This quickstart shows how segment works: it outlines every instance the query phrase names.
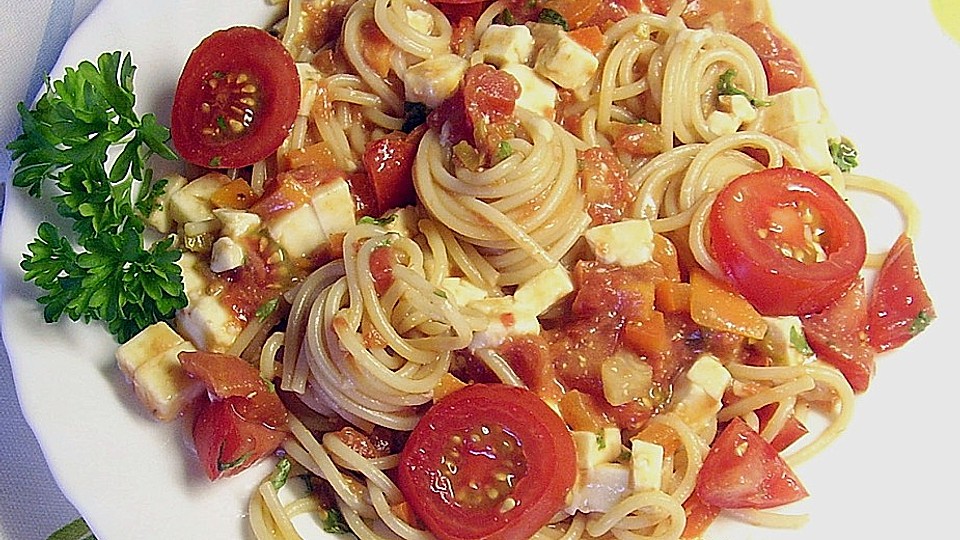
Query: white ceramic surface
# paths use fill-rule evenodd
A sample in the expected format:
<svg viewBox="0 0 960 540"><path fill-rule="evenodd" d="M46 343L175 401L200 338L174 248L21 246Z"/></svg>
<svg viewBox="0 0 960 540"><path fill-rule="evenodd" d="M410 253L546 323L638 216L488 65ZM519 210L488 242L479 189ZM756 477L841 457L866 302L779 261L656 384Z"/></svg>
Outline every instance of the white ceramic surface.
<svg viewBox="0 0 960 540"><path fill-rule="evenodd" d="M858 400L852 425L836 444L796 470L812 496L790 510L810 513L810 523L800 531L774 531L725 522L713 527L708 539L759 538L772 539L942 537L956 533L951 492L960 479L953 443L955 395L960 369L951 335L957 327L958 287L951 281L956 247L952 234L958 197L956 158L960 112L955 96L960 80L960 46L940 32L925 2L897 3L896 11L873 3L773 0L774 17L803 54L819 84L836 124L860 148L860 172L889 180L909 191L925 216L916 244L922 274L940 315L928 331L902 349L879 358L878 373L869 391ZM115 365L112 340L99 326L43 323L34 288L22 282L18 263L40 220L51 219L53 209L8 189L0 255L4 280L2 304L3 333L24 412L64 493L86 518L101 540L134 538L241 539L249 537L243 518L250 491L269 467L268 463L235 478L211 483L199 472L180 424L159 425L142 411ZM62 69L109 50L131 51L137 69L135 85L140 112L155 111L166 124L178 73L190 49L211 30L239 23L263 24L274 11L262 0L105 0L69 41L53 76L57 79ZM890 208L867 200L861 205L870 241L877 247L890 242L898 224Z"/></svg>

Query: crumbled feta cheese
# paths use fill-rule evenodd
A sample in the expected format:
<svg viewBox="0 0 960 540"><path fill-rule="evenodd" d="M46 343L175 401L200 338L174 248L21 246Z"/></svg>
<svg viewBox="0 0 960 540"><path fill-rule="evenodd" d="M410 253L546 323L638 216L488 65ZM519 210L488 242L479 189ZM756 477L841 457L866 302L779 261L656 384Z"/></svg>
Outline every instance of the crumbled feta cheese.
<svg viewBox="0 0 960 540"><path fill-rule="evenodd" d="M577 453L577 464L580 469L588 469L603 463L611 462L620 456L622 450L621 433L618 427L607 427L600 433L585 431L571 431Z"/></svg>
<svg viewBox="0 0 960 540"><path fill-rule="evenodd" d="M226 306L215 296L205 295L200 297L194 302L190 302L186 308L179 311L176 318L179 332L186 337L200 349L213 352L224 352L231 346L243 329L243 325L232 310Z"/></svg>
<svg viewBox="0 0 960 540"><path fill-rule="evenodd" d="M653 257L654 245L654 234L649 220L641 219L629 219L623 221L596 226L589 229L584 233L584 237L598 260L606 264L616 264L622 266L635 266L651 261Z"/></svg>
<svg viewBox="0 0 960 540"><path fill-rule="evenodd" d="M209 173L189 182L184 186L172 193L169 208L170 217L178 223L197 222L209 220L215 218L212 212L213 206L209 198L228 181L228 177L220 173Z"/></svg>
<svg viewBox="0 0 960 540"><path fill-rule="evenodd" d="M664 453L663 447L657 444L637 439L631 439L631 470L632 474L631 483L633 491L660 490L662 485L662 473Z"/></svg>
<svg viewBox="0 0 960 540"><path fill-rule="evenodd" d="M213 213L221 224L220 235L227 236L236 240L259 229L261 222L260 216L254 213L236 209L224 208L213 209Z"/></svg>
<svg viewBox="0 0 960 540"><path fill-rule="evenodd" d="M523 25L510 25L490 24L480 38L479 49L483 54L484 62L489 63L501 68L508 64L526 64L531 57L534 47L534 39L529 29Z"/></svg>
<svg viewBox="0 0 960 540"><path fill-rule="evenodd" d="M502 65L501 70L514 76L521 88L521 93L516 103L517 107L533 112L539 115L550 119L554 119L558 94L558 90L552 82L537 73L527 65L516 63Z"/></svg>
<svg viewBox="0 0 960 540"><path fill-rule="evenodd" d="M541 46L534 65L535 71L554 82L560 87L573 90L581 87L588 83L596 73L599 66L599 60L592 52L569 37L565 31L556 33Z"/></svg>
<svg viewBox="0 0 960 540"><path fill-rule="evenodd" d="M461 80L469 64L467 60L455 54L449 53L424 60L410 67L404 74L405 97L407 101L422 103L431 108L435 108L458 89Z"/></svg>
<svg viewBox="0 0 960 540"><path fill-rule="evenodd" d="M243 246L227 235L217 239L213 244L211 253L210 266L212 272L219 273L234 269L243 265L245 258Z"/></svg>

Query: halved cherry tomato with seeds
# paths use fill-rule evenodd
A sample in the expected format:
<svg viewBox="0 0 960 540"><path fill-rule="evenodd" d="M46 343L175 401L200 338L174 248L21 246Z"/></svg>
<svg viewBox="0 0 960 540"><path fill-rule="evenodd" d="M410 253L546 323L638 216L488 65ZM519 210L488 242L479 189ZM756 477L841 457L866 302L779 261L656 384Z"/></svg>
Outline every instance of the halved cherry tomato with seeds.
<svg viewBox="0 0 960 540"><path fill-rule="evenodd" d="M834 188L813 173L789 167L780 167L742 175L734 180L718 193L708 218L709 243L712 254L738 291L764 315L792 315L818 312L839 296L858 276L866 257L866 237L859 219Z"/></svg>
<svg viewBox="0 0 960 540"><path fill-rule="evenodd" d="M299 77L293 60L281 42L265 31L256 27L239 26L213 32L193 50L184 67L177 85L171 116L171 135L174 146L186 161L205 168L229 168L244 167L263 159L277 150L289 133L299 107L300 93Z"/></svg>
<svg viewBox="0 0 960 540"><path fill-rule="evenodd" d="M561 418L530 390L499 384L474 384L449 394L430 408L412 432L401 453L398 471L398 485L417 515L439 539L529 538L561 510L576 478L576 453L571 435Z"/></svg>

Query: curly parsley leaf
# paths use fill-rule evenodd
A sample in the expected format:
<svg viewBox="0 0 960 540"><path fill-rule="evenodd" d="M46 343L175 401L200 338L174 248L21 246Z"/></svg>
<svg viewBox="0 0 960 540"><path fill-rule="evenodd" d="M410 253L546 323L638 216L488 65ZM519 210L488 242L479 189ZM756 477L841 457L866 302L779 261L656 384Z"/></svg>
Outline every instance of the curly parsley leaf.
<svg viewBox="0 0 960 540"><path fill-rule="evenodd" d="M762 107L769 106L772 102L760 99L750 95L745 91L736 86L734 79L737 77L737 70L730 68L720 75L717 85L717 91L719 95L740 95L746 98L753 107Z"/></svg>
<svg viewBox="0 0 960 540"><path fill-rule="evenodd" d="M56 212L72 222L72 238L47 221L39 226L36 239L30 243L21 263L27 281L32 281L45 292L38 300L44 307L44 320L54 323L64 315L78 322L103 321L118 340L122 343L150 324L170 318L187 303L177 261L180 255L170 238L149 244L144 237L145 217L153 208L166 182L155 180L147 162L154 155L173 160L177 156L167 144L171 134L151 113L139 118L134 109L133 79L135 70L129 54L103 53L95 63L86 61L66 70L62 80L46 82L46 90L32 109L19 103L22 133L6 146L17 163L12 183L37 198L47 195L56 203Z"/></svg>
<svg viewBox="0 0 960 540"><path fill-rule="evenodd" d="M842 172L849 172L858 165L858 152L856 148L850 141L844 138L833 139L828 142L829 151L833 161Z"/></svg>

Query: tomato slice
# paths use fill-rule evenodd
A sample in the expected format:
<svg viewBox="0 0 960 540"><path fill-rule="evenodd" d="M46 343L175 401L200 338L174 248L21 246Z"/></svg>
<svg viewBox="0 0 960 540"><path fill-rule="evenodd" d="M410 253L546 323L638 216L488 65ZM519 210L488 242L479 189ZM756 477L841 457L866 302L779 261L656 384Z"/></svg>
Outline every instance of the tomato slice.
<svg viewBox="0 0 960 540"><path fill-rule="evenodd" d="M697 479L696 493L703 504L723 508L742 508L767 509L795 502L807 496L807 492L795 474L774 448L740 418L736 417L718 435L706 457Z"/></svg>
<svg viewBox="0 0 960 540"><path fill-rule="evenodd" d="M299 77L293 60L280 41L262 29L245 26L238 26L212 33L192 51L182 71L175 94L171 116L171 135L174 146L186 161L207 168L231 168L247 166L265 158L277 149L288 135L299 107L300 91Z"/></svg>
<svg viewBox="0 0 960 540"><path fill-rule="evenodd" d="M379 215L391 209L414 204L416 197L412 175L412 169L419 143L423 130L417 130L409 135L397 132L367 143L362 161L376 200L375 214Z"/></svg>
<svg viewBox="0 0 960 540"><path fill-rule="evenodd" d="M401 453L398 471L398 485L418 516L439 539L529 538L563 508L566 496L576 480L576 452L569 432L560 417L530 390L499 384L474 384L449 394L428 410L411 434Z"/></svg>
<svg viewBox="0 0 960 540"><path fill-rule="evenodd" d="M928 326L936 317L933 303L920 276L911 239L905 235L901 235L891 249L878 274L868 307L868 338L871 345L878 350L885 351L900 347Z"/></svg>
<svg viewBox="0 0 960 540"><path fill-rule="evenodd" d="M278 395L267 386L256 369L241 358L227 354L198 351L186 351L178 355L185 372L204 383L210 396L202 398L193 427L194 444L203 469L211 480L239 473L263 458L275 452L287 434L287 412Z"/></svg>
<svg viewBox="0 0 960 540"><path fill-rule="evenodd" d="M865 233L855 213L832 187L815 174L794 168L782 167L746 174L737 178L719 192L710 212L707 225L711 250L718 263L740 293L764 315L792 315L818 312L838 297L858 276L866 257Z"/></svg>
<svg viewBox="0 0 960 540"><path fill-rule="evenodd" d="M867 302L863 278L859 278L830 305L819 313L804 316L802 320L804 332L808 343L820 359L838 368L856 392L861 393L867 389L875 371L875 351L867 341Z"/></svg>

